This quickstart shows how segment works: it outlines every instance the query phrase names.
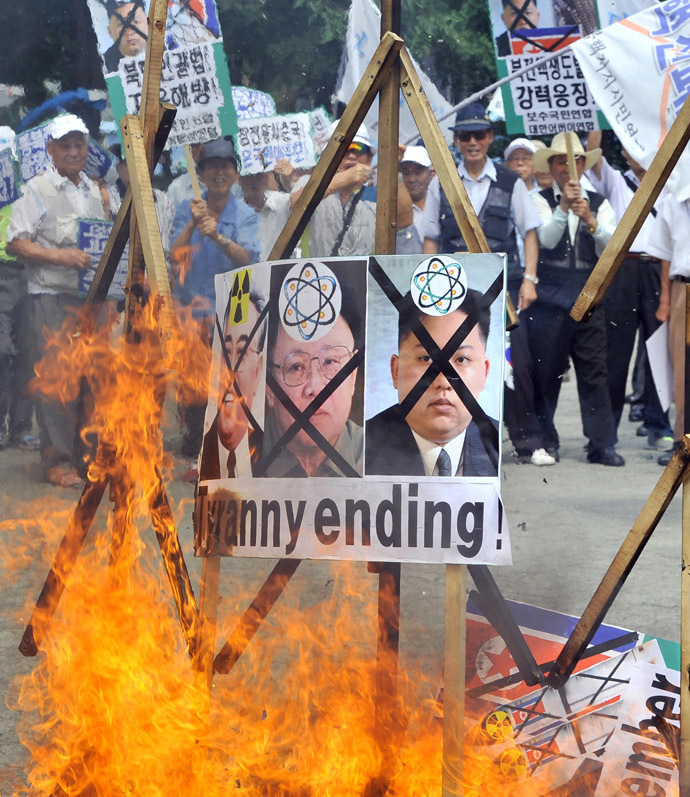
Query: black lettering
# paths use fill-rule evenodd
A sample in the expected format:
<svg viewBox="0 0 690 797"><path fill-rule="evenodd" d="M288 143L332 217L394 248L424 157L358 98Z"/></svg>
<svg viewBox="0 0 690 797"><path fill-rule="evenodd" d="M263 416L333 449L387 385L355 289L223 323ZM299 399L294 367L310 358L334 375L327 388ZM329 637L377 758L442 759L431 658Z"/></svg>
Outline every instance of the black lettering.
<svg viewBox="0 0 690 797"><path fill-rule="evenodd" d="M681 694L680 686L677 686L669 682L663 674L655 673L655 679L652 683L651 688L660 690L679 695Z"/></svg>
<svg viewBox="0 0 690 797"><path fill-rule="evenodd" d="M424 527L424 548L434 548L434 536L435 516L441 514L441 548L450 548L451 513L451 508L449 504L445 502L434 503L428 500L425 504Z"/></svg>
<svg viewBox="0 0 690 797"><path fill-rule="evenodd" d="M327 498L320 501L316 508L314 521L315 525L315 532L318 540L324 545L330 545L337 541L340 531L340 520L337 505L332 499ZM333 527L333 531L329 533L324 532L324 526Z"/></svg>
<svg viewBox="0 0 690 797"><path fill-rule="evenodd" d="M459 537L465 545L457 545L458 552L465 557L471 558L477 555L481 549L483 542L484 520L484 504L480 502L476 503L466 502L461 507L457 517L457 529ZM468 529L468 517L471 515L473 519L472 529Z"/></svg>
<svg viewBox="0 0 690 797"><path fill-rule="evenodd" d="M671 777L671 772L675 767L674 762L669 759L667 751L665 747L659 747L641 742L635 742L632 746L633 753L630 756L626 768L627 770L654 778L659 780L670 781ZM660 770L671 770L669 771L658 771Z"/></svg>
<svg viewBox="0 0 690 797"><path fill-rule="evenodd" d="M271 501L263 500L262 505L261 530L261 547L268 547L268 518L269 514L273 516L273 547L279 547L280 543L280 507L278 501Z"/></svg>
<svg viewBox="0 0 690 797"><path fill-rule="evenodd" d="M408 503L408 546L411 548L417 548L417 543L418 522L417 517L417 501L410 500ZM418 495L418 484L409 484L408 495L411 498L416 498Z"/></svg>
<svg viewBox="0 0 690 797"><path fill-rule="evenodd" d="M400 484L394 484L392 487L392 500L385 500L381 502L377 508L376 515L376 531L379 542L385 547L401 547L401 491L402 489ZM390 514L390 533L386 529L386 516Z"/></svg>
<svg viewBox="0 0 690 797"><path fill-rule="evenodd" d="M647 797L665 797L666 793L664 789L658 784L646 779L636 778L627 778L621 782L621 788L624 795ZM652 787L653 791L648 790Z"/></svg>
<svg viewBox="0 0 690 797"><path fill-rule="evenodd" d="M290 540L285 551L286 555L290 555L294 551L296 546L300 528L307 501L303 500L298 503L298 507L296 516L293 515L293 507L291 501L285 501L288 526L290 534Z"/></svg>
<svg viewBox="0 0 690 797"><path fill-rule="evenodd" d="M674 713L673 709L678 699L670 696L652 695L646 700L646 707L654 714L668 720L680 722L680 713Z"/></svg>
<svg viewBox="0 0 690 797"><path fill-rule="evenodd" d="M251 525L250 530L250 540L249 545L256 548L257 542L257 509L255 501L248 501L242 500L240 518L240 546L246 545L246 536L247 516L250 516Z"/></svg>
<svg viewBox="0 0 690 797"><path fill-rule="evenodd" d="M237 502L233 500L228 502L227 509L225 516L225 524L223 532L224 543L227 548L231 548L237 544L237 517L238 513L237 508Z"/></svg>
<svg viewBox="0 0 690 797"><path fill-rule="evenodd" d="M360 518L359 526L361 534L361 545L371 546L371 533L370 529L371 523L371 510L368 501L364 500L360 500L346 499L346 545L355 546L355 514L359 512Z"/></svg>

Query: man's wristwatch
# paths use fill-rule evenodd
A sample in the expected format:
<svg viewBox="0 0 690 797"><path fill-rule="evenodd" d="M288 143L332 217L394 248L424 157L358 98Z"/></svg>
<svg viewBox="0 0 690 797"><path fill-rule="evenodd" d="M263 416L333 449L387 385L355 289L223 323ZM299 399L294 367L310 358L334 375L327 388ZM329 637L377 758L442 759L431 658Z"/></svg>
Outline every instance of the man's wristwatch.
<svg viewBox="0 0 690 797"><path fill-rule="evenodd" d="M523 275L523 279L527 280L533 283L535 286L538 285L539 281L538 276L525 273Z"/></svg>

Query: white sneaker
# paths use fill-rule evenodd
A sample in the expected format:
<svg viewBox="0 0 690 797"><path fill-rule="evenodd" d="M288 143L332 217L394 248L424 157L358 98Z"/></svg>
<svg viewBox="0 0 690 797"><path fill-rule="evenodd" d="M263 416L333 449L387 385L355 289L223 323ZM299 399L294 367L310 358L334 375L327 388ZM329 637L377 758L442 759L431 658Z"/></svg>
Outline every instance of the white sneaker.
<svg viewBox="0 0 690 797"><path fill-rule="evenodd" d="M537 466L548 466L556 464L556 459L544 449L541 448L534 451L530 459L531 463Z"/></svg>

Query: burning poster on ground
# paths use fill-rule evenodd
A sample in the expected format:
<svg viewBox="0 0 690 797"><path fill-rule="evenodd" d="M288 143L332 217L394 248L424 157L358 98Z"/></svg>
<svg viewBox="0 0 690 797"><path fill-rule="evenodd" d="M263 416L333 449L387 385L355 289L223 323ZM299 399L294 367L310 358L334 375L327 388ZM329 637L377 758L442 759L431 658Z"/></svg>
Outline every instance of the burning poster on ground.
<svg viewBox="0 0 690 797"><path fill-rule="evenodd" d="M499 484L503 371L504 257L491 254L401 258L391 257L286 261L259 264L216 277L216 331L204 441L199 464L203 502L196 546L200 555L351 559L369 561L466 562L504 564L510 562L510 543L500 501Z"/></svg>
<svg viewBox="0 0 690 797"><path fill-rule="evenodd" d="M177 107L177 115L166 146L200 143L237 133L237 123L222 36L215 0L171 0L168 5L161 86L161 101L171 103ZM148 16L150 0L87 0L103 63L103 71L115 117L139 113L143 87L145 53L148 36Z"/></svg>

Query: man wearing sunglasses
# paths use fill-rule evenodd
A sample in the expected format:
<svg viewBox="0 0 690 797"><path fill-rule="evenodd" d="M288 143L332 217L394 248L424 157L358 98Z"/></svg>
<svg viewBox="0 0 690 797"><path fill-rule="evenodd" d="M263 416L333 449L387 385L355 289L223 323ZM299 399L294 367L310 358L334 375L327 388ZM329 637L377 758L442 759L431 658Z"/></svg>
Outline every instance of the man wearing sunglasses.
<svg viewBox="0 0 690 797"><path fill-rule="evenodd" d="M372 183L374 174L373 161L375 151L364 123L359 129L321 201L314 211L309 225L310 235L309 249L311 257L331 257L373 254L375 245L377 189ZM398 187L397 224L399 229L410 226L413 221L412 202L404 185L400 183ZM294 208L301 191L297 190L291 194L291 203ZM331 135L336 130L339 120L332 124Z"/></svg>
<svg viewBox="0 0 690 797"><path fill-rule="evenodd" d="M291 338L279 322L272 324L269 334L268 365L280 387L300 412L304 411L357 352L361 324L354 300L347 301L344 294L340 315L326 335L316 340L302 341ZM303 429L296 433L272 461L268 461L275 445L295 423L293 415L269 387L267 391L267 412L265 428L264 453L266 458L265 475L269 477L334 477L346 475L313 438ZM309 422L357 473L362 474L363 444L362 426L350 419L357 374L355 368L310 417Z"/></svg>

